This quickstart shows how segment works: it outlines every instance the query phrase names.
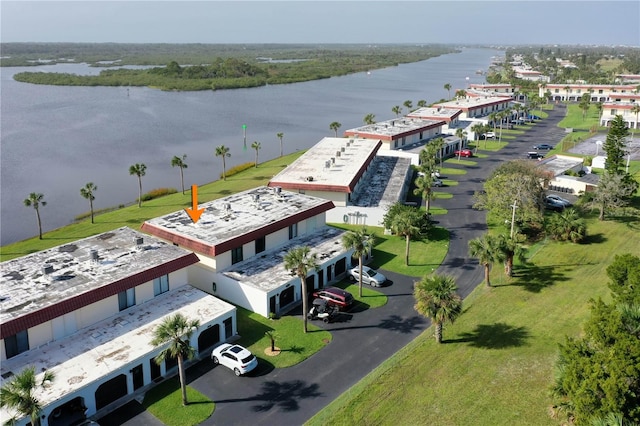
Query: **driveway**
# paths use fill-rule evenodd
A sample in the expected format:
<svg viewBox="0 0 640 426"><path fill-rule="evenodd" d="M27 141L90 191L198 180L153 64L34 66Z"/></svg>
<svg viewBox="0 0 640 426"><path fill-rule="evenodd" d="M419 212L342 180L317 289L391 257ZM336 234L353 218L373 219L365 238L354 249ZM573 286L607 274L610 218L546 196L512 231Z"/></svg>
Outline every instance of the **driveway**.
<svg viewBox="0 0 640 426"><path fill-rule="evenodd" d="M382 271L390 280L390 285L378 289L389 297L385 306L351 314L343 314L339 322L328 324L316 321L317 325L332 332L333 340L322 350L296 366L283 369L273 369L267 361L262 362L257 372L247 377L237 377L228 369L220 367L214 368L209 360L201 361L188 370L190 385L214 400L216 404L215 413L202 425L297 425L302 424L425 330L430 324L413 309L412 285L417 278L404 276L387 271ZM448 209L448 215L435 217L439 224L451 231L450 247L443 264L437 269L438 273L452 275L457 279L460 294L465 298L483 279L482 270L476 261L468 257L468 241L486 232L485 213L472 209L474 192L480 189L492 170L503 161L520 158L536 143L556 144L564 135L564 131L555 126L564 117L565 105L559 105L549 116L498 153L492 153L487 159L476 159L478 166L464 167L468 174L456 176L460 184L442 189L453 194L451 199L436 200L433 204ZM155 425L153 416L143 411L136 413L136 403L127 407L133 415L123 411L121 416L110 415L108 425ZM447 167L457 167L453 162Z"/></svg>

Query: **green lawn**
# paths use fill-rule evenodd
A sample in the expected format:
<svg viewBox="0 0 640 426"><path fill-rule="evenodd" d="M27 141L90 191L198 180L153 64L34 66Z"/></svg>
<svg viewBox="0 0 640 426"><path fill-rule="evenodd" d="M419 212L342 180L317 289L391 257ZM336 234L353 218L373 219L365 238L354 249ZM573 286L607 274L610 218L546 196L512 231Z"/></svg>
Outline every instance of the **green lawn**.
<svg viewBox="0 0 640 426"><path fill-rule="evenodd" d="M187 406L182 406L182 400L180 387L178 377L173 377L154 387L146 393L142 404L146 409L163 423L168 426L194 426L199 424L211 416L215 408L215 403L193 388L187 386L187 399L189 403Z"/></svg>
<svg viewBox="0 0 640 426"><path fill-rule="evenodd" d="M595 127L603 130L607 130L604 127L600 128L599 123L600 116L595 104L591 104L586 116L583 118L582 114L583 114L577 103L570 103L567 107L567 116L557 124L559 127L568 128L588 130Z"/></svg>
<svg viewBox="0 0 640 426"><path fill-rule="evenodd" d="M588 222L589 239L585 245L544 242L535 247L534 254L527 265L516 265L516 276L510 280L502 277L501 266L493 269L493 288L488 289L481 285L465 300L465 311L455 324L444 326L444 344L437 345L432 336L432 329L428 330L310 420L309 425L337 424L420 425L557 425L559 421L549 418L549 409L553 402L549 395L557 346L568 335L580 335L581 326L588 316L589 299L600 297L607 299L609 294L605 269L616 254L629 251L640 256L640 244L629 244L630 238L637 240L640 235L638 217L620 221L600 222L592 218Z"/></svg>
<svg viewBox="0 0 640 426"><path fill-rule="evenodd" d="M0 247L0 262L18 257L125 226L135 229L139 229L143 222L152 218L160 216L191 206L191 195L188 190L184 195L180 192L143 203L140 209L137 204L99 215L95 217L95 224L91 224L90 220L86 220L53 230L44 234L42 241L36 237ZM265 184L276 174L301 155L305 151L299 151L292 154L260 164L257 168L250 168L236 175L227 177L226 181L220 180L198 187L198 196L200 204L206 202ZM40 213L46 222L47 207L43 207ZM24 214L35 215L32 209L24 208ZM34 234L37 234L37 227L34 226ZM101 197L98 191L96 198Z"/></svg>
<svg viewBox="0 0 640 426"><path fill-rule="evenodd" d="M263 366L267 365L271 368L285 368L299 363L320 350L332 340L331 334L314 325L312 320L308 322L308 333L304 333L302 322L296 317L286 315L272 320L237 306L237 325L240 336L239 344L246 347L258 358ZM270 347L270 338L264 333L268 331L275 332L276 339L274 344L282 350L277 356L266 356L264 351Z"/></svg>

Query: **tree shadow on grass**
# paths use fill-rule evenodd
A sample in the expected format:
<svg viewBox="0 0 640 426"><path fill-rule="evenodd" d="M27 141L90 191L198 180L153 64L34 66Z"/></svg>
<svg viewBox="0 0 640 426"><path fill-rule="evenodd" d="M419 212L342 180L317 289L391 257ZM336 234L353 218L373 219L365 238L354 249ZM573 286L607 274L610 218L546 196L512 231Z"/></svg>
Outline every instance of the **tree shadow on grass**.
<svg viewBox="0 0 640 426"><path fill-rule="evenodd" d="M517 347L524 345L530 336L529 331L524 327L516 327L503 323L497 323L493 324L480 324L471 332L460 334L461 338L444 340L443 343L467 343L473 347L489 349L503 349Z"/></svg>
<svg viewBox="0 0 640 426"><path fill-rule="evenodd" d="M601 233L597 233L599 234L587 234L585 238L581 241L581 244L586 244L584 245L593 244L599 244L603 243L607 241L607 238Z"/></svg>
<svg viewBox="0 0 640 426"><path fill-rule="evenodd" d="M514 268L513 276L509 283L500 285L493 285L494 287L507 286L520 286L530 292L537 293L541 291L545 288L549 287L560 281L566 281L568 278L560 270L560 266L564 267L573 265L559 265L539 266L532 264L528 264Z"/></svg>

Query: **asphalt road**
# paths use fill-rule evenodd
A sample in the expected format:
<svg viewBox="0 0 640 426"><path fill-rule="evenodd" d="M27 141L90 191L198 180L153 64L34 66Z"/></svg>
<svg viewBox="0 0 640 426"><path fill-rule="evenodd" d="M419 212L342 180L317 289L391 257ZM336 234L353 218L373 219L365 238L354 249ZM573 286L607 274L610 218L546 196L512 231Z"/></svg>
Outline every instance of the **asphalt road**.
<svg viewBox="0 0 640 426"><path fill-rule="evenodd" d="M332 332L333 340L322 350L296 366L283 369L274 369L267 360L261 363L257 371L246 377L236 377L231 370L223 367L214 368L210 360L201 361L188 369L190 385L214 400L216 404L215 413L202 425L300 425L311 417L425 330L431 324L413 310L412 285L416 279L384 271L391 284L381 289L388 297L388 303L380 308L342 314L338 322L327 324L315 323ZM449 249L444 261L436 272L455 276L461 296L466 297L483 279L483 272L477 261L468 257L468 241L481 235L486 231L485 212L473 210L473 193L481 189L484 181L493 169L503 161L520 158L536 143L548 143L554 145L564 136L564 131L556 126L565 114L564 105L559 105L549 116L504 149L484 159L476 159L477 166L462 166L468 173L454 177L460 184L440 189L454 194L452 198L437 200L432 204L448 209L448 215L436 217L438 224L450 230L451 236ZM138 403L133 402L100 420L102 425L162 425L159 421L142 409ZM457 167L451 161L447 167Z"/></svg>

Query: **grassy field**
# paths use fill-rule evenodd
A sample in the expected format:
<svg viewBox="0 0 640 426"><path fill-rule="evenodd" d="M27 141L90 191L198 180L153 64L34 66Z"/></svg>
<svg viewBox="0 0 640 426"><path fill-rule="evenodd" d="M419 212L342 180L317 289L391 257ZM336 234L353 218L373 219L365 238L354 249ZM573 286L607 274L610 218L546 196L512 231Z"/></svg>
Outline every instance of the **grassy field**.
<svg viewBox="0 0 640 426"><path fill-rule="evenodd" d="M494 288L478 287L465 301L465 312L456 323L444 328L444 344L436 345L431 328L309 421L309 425L335 424L416 425L552 425L560 423L549 416L549 409L553 402L549 394L558 342L563 342L565 335L578 336L589 311L589 299L601 297L607 299L609 294L605 268L617 253L630 252L640 256L640 219L635 217L620 221L600 222L592 218L588 222L589 237L587 243L579 245L546 241L535 247L528 263L516 266L516 276L510 280L503 277L500 266L493 269ZM630 244L631 235L636 243Z"/></svg>
<svg viewBox="0 0 640 426"><path fill-rule="evenodd" d="M181 192L142 203L141 209L136 205L126 207L96 216L94 225L89 219L44 233L42 241L36 237L0 247L0 262L18 257L125 226L135 229L139 229L143 222L149 219L160 216L191 206L191 195L188 190L184 196ZM201 203L266 184L272 177L301 155L303 150L289 155L260 164L258 168L251 168L236 175L227 177L226 181L220 180L198 187L198 198ZM42 220L46 220L46 206L41 209ZM36 216L25 208L25 214ZM34 234L38 233L34 218Z"/></svg>

